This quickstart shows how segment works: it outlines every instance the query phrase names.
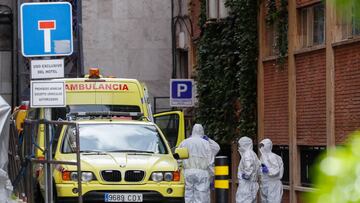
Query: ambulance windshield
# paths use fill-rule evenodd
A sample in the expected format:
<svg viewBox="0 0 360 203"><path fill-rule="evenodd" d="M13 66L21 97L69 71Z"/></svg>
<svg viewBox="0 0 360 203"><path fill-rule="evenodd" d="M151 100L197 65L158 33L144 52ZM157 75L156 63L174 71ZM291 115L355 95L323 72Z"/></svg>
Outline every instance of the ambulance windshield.
<svg viewBox="0 0 360 203"><path fill-rule="evenodd" d="M84 153L97 152L111 152L115 153L128 152L132 152L164 154L167 153L166 146L155 126L151 125L135 124L104 123L103 123L96 124L80 124L79 128L80 142L80 151ZM76 148L75 135L75 127L69 127L64 138L62 146L62 153L74 153Z"/></svg>

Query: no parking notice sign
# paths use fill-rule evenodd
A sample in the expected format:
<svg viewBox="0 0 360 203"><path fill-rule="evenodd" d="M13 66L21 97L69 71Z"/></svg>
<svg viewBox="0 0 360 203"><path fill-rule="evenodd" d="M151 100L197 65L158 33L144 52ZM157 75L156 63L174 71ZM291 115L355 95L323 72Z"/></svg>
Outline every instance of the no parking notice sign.
<svg viewBox="0 0 360 203"><path fill-rule="evenodd" d="M66 105L65 83L64 81L55 81L47 80L49 81L43 80L38 80L36 81L31 81L30 88L30 95L31 93L30 101L31 99L30 104L32 108L48 107L48 108L55 107L65 107Z"/></svg>

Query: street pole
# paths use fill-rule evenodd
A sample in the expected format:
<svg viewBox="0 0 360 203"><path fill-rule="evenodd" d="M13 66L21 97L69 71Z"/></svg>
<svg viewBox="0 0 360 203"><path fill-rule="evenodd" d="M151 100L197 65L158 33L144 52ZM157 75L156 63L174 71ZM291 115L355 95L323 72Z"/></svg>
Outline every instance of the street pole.
<svg viewBox="0 0 360 203"><path fill-rule="evenodd" d="M215 195L216 203L228 203L229 185L229 170L228 157L226 156L217 156L215 159Z"/></svg>
<svg viewBox="0 0 360 203"><path fill-rule="evenodd" d="M51 126L47 123L44 124L45 134L45 144L46 148L45 152L45 160L48 160L45 164L45 186L46 192L45 191L46 200L45 198L46 203L53 203L53 183L52 168L50 163L52 159L52 151L51 136L51 131L52 126ZM45 120L51 120L51 109L49 108L45 108Z"/></svg>

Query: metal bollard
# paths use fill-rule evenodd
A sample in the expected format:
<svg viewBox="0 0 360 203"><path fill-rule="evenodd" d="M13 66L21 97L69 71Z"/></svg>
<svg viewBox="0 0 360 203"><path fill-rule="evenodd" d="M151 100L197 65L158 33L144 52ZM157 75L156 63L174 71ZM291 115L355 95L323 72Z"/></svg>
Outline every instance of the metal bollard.
<svg viewBox="0 0 360 203"><path fill-rule="evenodd" d="M215 159L215 195L216 203L228 203L229 183L229 174L228 157L226 156L217 156Z"/></svg>

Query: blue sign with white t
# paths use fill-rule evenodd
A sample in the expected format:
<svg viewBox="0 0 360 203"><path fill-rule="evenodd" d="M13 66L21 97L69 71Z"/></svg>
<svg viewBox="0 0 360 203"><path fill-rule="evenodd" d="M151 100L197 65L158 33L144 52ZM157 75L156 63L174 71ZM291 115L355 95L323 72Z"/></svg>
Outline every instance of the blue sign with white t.
<svg viewBox="0 0 360 203"><path fill-rule="evenodd" d="M22 54L26 57L53 56L62 56L71 55L73 51L72 18L72 7L70 3L66 2L50 2L46 3L25 3L21 5L20 17L21 23L21 36Z"/></svg>
<svg viewBox="0 0 360 203"><path fill-rule="evenodd" d="M170 106L185 107L189 107L194 106L193 95L193 83L194 83L192 79L171 79L170 84Z"/></svg>

